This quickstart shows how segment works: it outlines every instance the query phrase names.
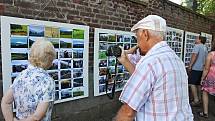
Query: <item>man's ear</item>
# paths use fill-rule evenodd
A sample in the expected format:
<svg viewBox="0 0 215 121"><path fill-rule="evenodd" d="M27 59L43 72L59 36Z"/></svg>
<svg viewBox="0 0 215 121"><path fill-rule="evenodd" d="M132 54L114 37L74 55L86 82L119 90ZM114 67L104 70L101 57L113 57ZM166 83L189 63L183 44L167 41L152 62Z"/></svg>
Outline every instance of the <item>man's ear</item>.
<svg viewBox="0 0 215 121"><path fill-rule="evenodd" d="M149 34L148 30L143 30L143 35L146 41L150 40L149 39Z"/></svg>

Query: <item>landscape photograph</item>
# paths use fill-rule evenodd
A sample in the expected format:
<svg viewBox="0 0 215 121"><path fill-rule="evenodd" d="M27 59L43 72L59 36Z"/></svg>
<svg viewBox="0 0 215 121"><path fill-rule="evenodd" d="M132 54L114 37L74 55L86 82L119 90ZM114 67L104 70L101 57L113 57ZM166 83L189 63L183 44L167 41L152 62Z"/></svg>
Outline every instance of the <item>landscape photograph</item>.
<svg viewBox="0 0 215 121"><path fill-rule="evenodd" d="M84 39L84 30L78 29L74 29L73 32L73 39Z"/></svg>
<svg viewBox="0 0 215 121"><path fill-rule="evenodd" d="M72 39L73 30L71 29L64 28L60 28L60 38L68 38Z"/></svg>
<svg viewBox="0 0 215 121"><path fill-rule="evenodd" d="M28 48L28 44L27 37L11 37L11 48Z"/></svg>
<svg viewBox="0 0 215 121"><path fill-rule="evenodd" d="M83 78L77 78L73 80L73 87L79 87L83 86Z"/></svg>
<svg viewBox="0 0 215 121"><path fill-rule="evenodd" d="M29 26L25 25L20 25L14 24L10 24L10 29L11 35L15 35L26 36L28 35L28 31L27 27Z"/></svg>
<svg viewBox="0 0 215 121"><path fill-rule="evenodd" d="M29 28L29 36L43 37L44 37L44 27L42 26L36 26L30 25Z"/></svg>
<svg viewBox="0 0 215 121"><path fill-rule="evenodd" d="M73 48L84 48L84 41L77 40L73 40Z"/></svg>
<svg viewBox="0 0 215 121"><path fill-rule="evenodd" d="M72 48L72 39L64 39L66 38L62 39L61 37L60 42L60 48Z"/></svg>

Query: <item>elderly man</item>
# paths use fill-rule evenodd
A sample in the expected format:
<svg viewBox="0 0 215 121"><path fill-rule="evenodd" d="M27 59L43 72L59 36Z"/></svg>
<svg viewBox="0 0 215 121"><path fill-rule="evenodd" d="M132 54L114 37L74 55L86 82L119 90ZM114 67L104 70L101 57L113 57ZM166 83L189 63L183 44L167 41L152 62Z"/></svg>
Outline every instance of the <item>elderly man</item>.
<svg viewBox="0 0 215 121"><path fill-rule="evenodd" d="M165 39L166 25L166 21L162 18L156 15L149 15L140 21L132 27L131 31L135 32L137 37L138 45L140 54L146 56L142 56L136 65L136 66L132 64L131 60L129 60L125 51L119 59L119 60L127 69L132 75L127 83L124 88L119 99L124 103L118 112L116 117L116 121L132 121L134 120L139 121L193 121L193 115L189 104L188 91L188 79L185 68L184 64L181 60L175 53L167 44L164 40Z"/></svg>

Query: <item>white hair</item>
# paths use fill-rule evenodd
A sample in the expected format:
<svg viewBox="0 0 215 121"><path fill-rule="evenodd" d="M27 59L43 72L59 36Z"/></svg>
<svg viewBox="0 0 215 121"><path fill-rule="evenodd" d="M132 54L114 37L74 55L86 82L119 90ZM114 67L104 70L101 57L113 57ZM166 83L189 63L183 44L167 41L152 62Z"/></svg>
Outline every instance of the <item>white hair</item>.
<svg viewBox="0 0 215 121"><path fill-rule="evenodd" d="M153 36L157 36L161 38L163 40L165 40L166 36L166 32L159 31L149 30L147 31Z"/></svg>

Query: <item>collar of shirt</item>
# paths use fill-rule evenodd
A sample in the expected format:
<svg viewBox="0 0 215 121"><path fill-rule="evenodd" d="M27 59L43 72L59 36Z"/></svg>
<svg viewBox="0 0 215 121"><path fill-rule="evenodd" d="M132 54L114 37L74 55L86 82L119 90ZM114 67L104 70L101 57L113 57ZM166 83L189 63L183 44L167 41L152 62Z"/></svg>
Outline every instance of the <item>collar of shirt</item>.
<svg viewBox="0 0 215 121"><path fill-rule="evenodd" d="M31 64L29 64L28 67L28 69L32 69L31 70L35 69L42 72L44 72L46 71L42 68L34 66Z"/></svg>

